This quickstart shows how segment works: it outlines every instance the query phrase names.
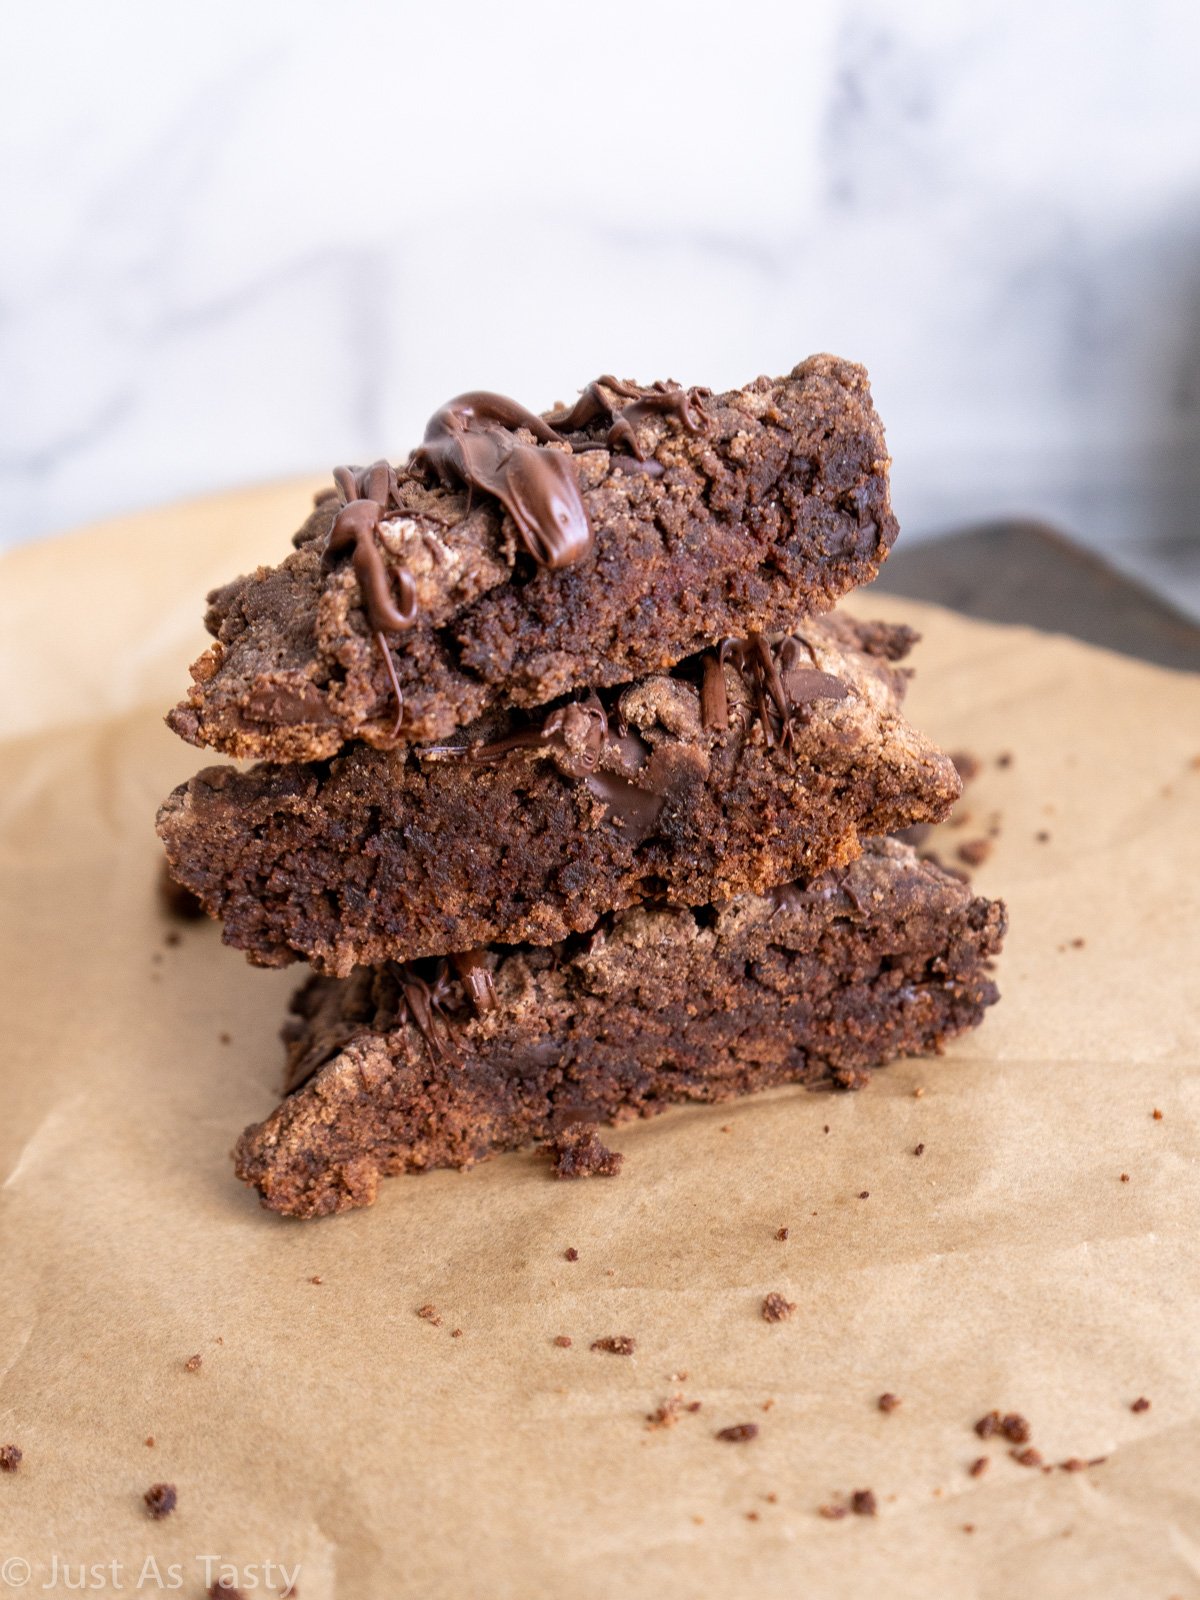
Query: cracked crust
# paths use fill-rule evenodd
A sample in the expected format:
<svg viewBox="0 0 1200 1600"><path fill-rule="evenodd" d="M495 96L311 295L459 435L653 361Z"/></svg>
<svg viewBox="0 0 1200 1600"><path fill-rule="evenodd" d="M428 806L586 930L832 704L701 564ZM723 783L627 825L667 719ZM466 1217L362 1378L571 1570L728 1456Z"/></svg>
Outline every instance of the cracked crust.
<svg viewBox="0 0 1200 1600"><path fill-rule="evenodd" d="M224 939L259 965L281 966L302 956L321 972L345 976L353 967L466 949L497 940L546 944L593 926L605 912L655 899L697 906L845 864L859 853L861 837L943 818L962 788L952 762L904 720L899 707L908 672L891 664L913 639L912 632L835 616L801 622L791 636L805 664L789 682L815 684L817 697L793 711L790 746L769 741L752 683L727 659L722 669L728 726L705 726L701 687L717 662L711 653L610 694L606 720L613 731L591 769L586 764L586 715L574 704L553 741L512 732L525 718L494 715L467 731L470 738L502 745L494 759L470 760L414 749L384 752L355 744L328 764L209 768L175 790L160 811L158 825L172 871L224 925Z"/></svg>
<svg viewBox="0 0 1200 1600"><path fill-rule="evenodd" d="M443 1045L433 1049L404 1006L401 968L362 969L346 980L311 978L293 1000L294 1019L285 1030L289 1084L299 1085L266 1120L245 1130L234 1153L238 1177L258 1188L265 1207L308 1218L372 1203L381 1175L467 1165L498 1151L552 1141L565 1125L646 1116L678 1101L718 1101L789 1082L861 1087L870 1069L894 1057L940 1051L945 1041L977 1024L998 993L987 973L1005 932L1004 906L982 898L896 840L874 840L854 865L768 897L748 896L702 911L639 908L607 918L591 936L555 950L524 947L483 952L496 1000L477 1016L459 982L450 978L442 1000Z"/></svg>
<svg viewBox="0 0 1200 1600"><path fill-rule="evenodd" d="M801 613L828 610L845 591L872 578L897 536L889 498L887 449L862 367L822 354L800 364L786 379L766 379L706 401L711 429L694 436L663 415L642 418L636 434L652 470L602 447L572 457L597 541L590 558L559 571L535 571L494 501L404 481L398 511L384 526L385 561L412 572L420 614L416 627L389 640L406 710L400 743L445 738L498 703L526 707L544 704L584 684L601 688L666 668L726 635L779 630ZM321 558L337 502L320 503L294 539L297 549L280 564L235 580L210 594L206 625L217 641L193 664L193 688L166 720L183 739L238 757L287 761L326 759L351 739L388 749L396 744L394 697L349 564L323 572Z"/></svg>

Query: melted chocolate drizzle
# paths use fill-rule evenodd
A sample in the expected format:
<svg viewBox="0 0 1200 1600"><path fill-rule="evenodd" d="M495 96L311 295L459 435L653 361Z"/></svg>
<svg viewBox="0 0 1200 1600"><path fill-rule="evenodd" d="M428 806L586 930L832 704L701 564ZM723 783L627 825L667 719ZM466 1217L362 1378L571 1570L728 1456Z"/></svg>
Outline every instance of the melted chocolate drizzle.
<svg viewBox="0 0 1200 1600"><path fill-rule="evenodd" d="M551 414L548 420L553 427L565 433L583 432L598 422L606 422L610 425L603 441L572 442L572 449L583 450L606 447L613 451L625 447L639 464L647 462L637 439L634 426L652 413L673 416L687 432L697 435L708 428L710 420L701 403L712 391L697 388L686 390L672 380L658 381L648 388L620 381L610 375L604 375L586 386L572 408ZM614 406L610 394L630 402L623 406Z"/></svg>
<svg viewBox="0 0 1200 1600"><path fill-rule="evenodd" d="M578 562L591 552L595 538L567 452L542 447L565 443L552 426L511 399L485 391L465 393L440 408L428 422L422 446L410 456L409 471L450 488L460 487L494 496L511 516L525 550L540 565L553 570ZM530 431L539 443L531 446L515 438L518 429Z"/></svg>
<svg viewBox="0 0 1200 1600"><path fill-rule="evenodd" d="M727 662L734 666L750 686L754 708L762 720L767 747L791 748L796 722L804 723L807 706L818 700L844 700L850 691L842 680L817 668L812 650L799 638L788 636L772 644L763 634L754 632L744 640L725 639L714 654L705 658L701 695L701 718L704 727L722 730L728 727L729 709L723 666ZM815 665L799 665L802 651Z"/></svg>
<svg viewBox="0 0 1200 1600"><path fill-rule="evenodd" d="M594 536L569 453L603 447L630 452L616 460L619 468L661 477L663 466L640 449L635 425L651 414L673 416L688 433L701 433L711 424L702 403L711 391L697 388L686 390L669 379L645 388L605 375L587 386L573 407L545 419L505 396L486 391L465 392L438 409L427 424L423 442L401 474L383 459L366 468L338 467L333 474L341 504L327 539L322 559L326 568L349 549L367 617L388 673L397 708L392 738L400 737L404 711L403 696L385 634L410 630L418 618L415 580L405 567L389 573L378 535L389 506L400 508L399 485L405 476L494 497L513 520L524 550L541 566L555 571L586 558L594 548ZM599 421L610 423L604 441L565 439L559 429L578 434ZM611 789L619 780L599 775L595 781ZM533 445L516 438L520 430L533 436ZM615 406L611 395L628 403Z"/></svg>
<svg viewBox="0 0 1200 1600"><path fill-rule="evenodd" d="M380 524L390 503L398 503L398 478L394 468L382 459L367 468L338 467L333 474L342 505L331 526L322 557L322 566L331 567L336 557L348 549L353 551L352 562L366 614L391 682L397 708L392 737L400 734L404 711L403 695L384 633L408 631L417 619L415 583L409 570L401 568L395 572L395 594L379 541Z"/></svg>

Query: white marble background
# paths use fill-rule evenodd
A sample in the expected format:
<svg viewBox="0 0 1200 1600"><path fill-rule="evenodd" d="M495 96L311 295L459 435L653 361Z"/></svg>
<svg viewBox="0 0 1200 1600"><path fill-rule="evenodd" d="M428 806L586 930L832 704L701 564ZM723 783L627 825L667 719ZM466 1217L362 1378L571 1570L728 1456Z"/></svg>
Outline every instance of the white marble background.
<svg viewBox="0 0 1200 1600"><path fill-rule="evenodd" d="M408 449L436 404L464 387L497 387L541 407L603 370L727 386L826 347L868 362L895 458L895 496L910 538L995 514L1055 520L1200 613L1200 7L1185 0L641 0L387 3L383 0L16 0L0 9L0 508L0 544L172 497Z"/></svg>

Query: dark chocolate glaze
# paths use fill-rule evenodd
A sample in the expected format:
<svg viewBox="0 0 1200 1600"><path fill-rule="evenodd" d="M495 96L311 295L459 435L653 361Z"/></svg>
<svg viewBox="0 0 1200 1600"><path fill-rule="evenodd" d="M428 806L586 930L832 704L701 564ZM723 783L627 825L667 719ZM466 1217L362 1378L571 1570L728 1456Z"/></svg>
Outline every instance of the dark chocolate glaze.
<svg viewBox="0 0 1200 1600"><path fill-rule="evenodd" d="M495 497L511 517L526 550L540 566L556 570L584 559L593 549L594 537L568 452L543 447L565 443L551 425L509 398L482 390L461 395L440 408L428 422L422 446L410 457L409 470L446 486L475 490ZM520 429L530 432L539 443L530 446L514 437Z"/></svg>
<svg viewBox="0 0 1200 1600"><path fill-rule="evenodd" d="M369 623L373 631L392 686L397 708L393 734L398 736L403 720L403 696L384 633L408 631L417 619L416 587L410 572L402 567L395 572L395 590L379 544L379 527L389 503L397 502L398 478L395 469L383 459L365 468L339 467L334 470L336 492L343 503L330 529L322 559L328 568L343 551L352 549L352 563Z"/></svg>

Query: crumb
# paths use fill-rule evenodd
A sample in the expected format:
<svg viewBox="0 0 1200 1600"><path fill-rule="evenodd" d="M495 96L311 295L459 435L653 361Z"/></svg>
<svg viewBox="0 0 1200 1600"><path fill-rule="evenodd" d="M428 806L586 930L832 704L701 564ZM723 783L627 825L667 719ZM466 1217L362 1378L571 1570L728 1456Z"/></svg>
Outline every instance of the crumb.
<svg viewBox="0 0 1200 1600"><path fill-rule="evenodd" d="M699 1515L693 1514L691 1520L696 1525L703 1525L705 1520L703 1516Z"/></svg>
<svg viewBox="0 0 1200 1600"><path fill-rule="evenodd" d="M957 751L950 753L950 759L963 783L967 785L977 778L983 765L977 756L967 751Z"/></svg>
<svg viewBox="0 0 1200 1600"><path fill-rule="evenodd" d="M177 1503L177 1492L175 1486L169 1483L156 1483L146 1490L143 1497L149 1515L156 1520L161 1520L175 1511Z"/></svg>
<svg viewBox="0 0 1200 1600"><path fill-rule="evenodd" d="M213 1341L216 1345L220 1346L224 1346L224 1341L223 1336L216 1336Z"/></svg>
<svg viewBox="0 0 1200 1600"><path fill-rule="evenodd" d="M789 1238L789 1228L785 1226L778 1228L775 1234L776 1240L783 1242ZM1156 1116L1160 1116L1162 1113L1156 1113Z"/></svg>
<svg viewBox="0 0 1200 1600"><path fill-rule="evenodd" d="M586 1123L572 1123L556 1134L546 1148L552 1160L553 1175L559 1179L572 1179L617 1176L624 1160L623 1154L609 1150L600 1140L594 1125Z"/></svg>
<svg viewBox="0 0 1200 1600"><path fill-rule="evenodd" d="M611 1268L607 1268L605 1271L605 1275L611 1277L615 1275L615 1269Z"/></svg>
<svg viewBox="0 0 1200 1600"><path fill-rule="evenodd" d="M185 1370L191 1372L195 1372L201 1369L203 1363L201 1354L197 1353L189 1357L184 1364Z"/></svg>
<svg viewBox="0 0 1200 1600"><path fill-rule="evenodd" d="M750 1510L745 1513L746 1520L755 1521L755 1522L760 1520L760 1513L756 1510Z"/></svg>
<svg viewBox="0 0 1200 1600"><path fill-rule="evenodd" d="M679 1383L686 1382L689 1376L688 1371L684 1370L671 1374L667 1375L667 1381L674 1383Z"/></svg>
<svg viewBox="0 0 1200 1600"><path fill-rule="evenodd" d="M1104 1455L1093 1458L1089 1458L1086 1464L1088 1467L1097 1466L1106 1462L1108 1458Z"/></svg>
<svg viewBox="0 0 1200 1600"><path fill-rule="evenodd" d="M156 1443L155 1436L149 1435L145 1438L144 1443L147 1448L154 1448Z"/></svg>
<svg viewBox="0 0 1200 1600"><path fill-rule="evenodd" d="M1070 943L1070 947L1074 949L1080 949L1085 947L1085 939L1081 937L1071 939Z"/></svg>
<svg viewBox="0 0 1200 1600"><path fill-rule="evenodd" d="M796 1309L796 1304L787 1300L782 1294L772 1291L766 1296L761 1305L761 1316L764 1321L774 1323L787 1320Z"/></svg>
<svg viewBox="0 0 1200 1600"><path fill-rule="evenodd" d="M310 1285L320 1285L324 1282L320 1275L314 1275L309 1278Z"/></svg>
<svg viewBox="0 0 1200 1600"><path fill-rule="evenodd" d="M860 1200L864 1200L868 1199L870 1193L867 1189L859 1193L858 1197Z"/></svg>
<svg viewBox="0 0 1200 1600"><path fill-rule="evenodd" d="M980 1477L988 1470L989 1464L989 1458L981 1456L975 1459L968 1468L969 1475L973 1477Z"/></svg>
<svg viewBox="0 0 1200 1600"><path fill-rule="evenodd" d="M570 1348L573 1342L571 1336L561 1334L554 1337L553 1344L560 1348Z"/></svg>
<svg viewBox="0 0 1200 1600"><path fill-rule="evenodd" d="M1130 1410L1135 1413L1143 1413L1149 1410L1151 1406L1151 1401L1143 1395L1130 1404Z"/></svg>
<svg viewBox="0 0 1200 1600"><path fill-rule="evenodd" d="M902 1403L899 1397L891 1392L885 1392L878 1397L877 1406L881 1412L890 1413L897 1409Z"/></svg>
<svg viewBox="0 0 1200 1600"><path fill-rule="evenodd" d="M958 847L957 854L960 860L971 866L980 866L988 859L992 852L993 846L990 840L985 837L973 840L966 841Z"/></svg>
<svg viewBox="0 0 1200 1600"><path fill-rule="evenodd" d="M1161 1110L1156 1107L1152 1112L1152 1116L1153 1120L1159 1121L1163 1120L1163 1114Z"/></svg>
<svg viewBox="0 0 1200 1600"><path fill-rule="evenodd" d="M1050 832L1044 829L1036 831L1035 836L1036 842L1045 843L1050 842L1051 836Z"/></svg>
<svg viewBox="0 0 1200 1600"><path fill-rule="evenodd" d="M463 1337L463 1330L459 1327L451 1330L450 1336L451 1338L458 1339Z"/></svg>
<svg viewBox="0 0 1200 1600"><path fill-rule="evenodd" d="M11 1443L0 1446L0 1471L7 1473L12 1473L17 1471L23 1458L23 1451L17 1446Z"/></svg>
<svg viewBox="0 0 1200 1600"><path fill-rule="evenodd" d="M923 1155L925 1148L925 1144L921 1142L914 1147L913 1152L914 1156L919 1157Z"/></svg>
<svg viewBox="0 0 1200 1600"><path fill-rule="evenodd" d="M855 1515L870 1516L877 1516L877 1497L871 1489L855 1490L851 1497L851 1509Z"/></svg>
<svg viewBox="0 0 1200 1600"><path fill-rule="evenodd" d="M773 1398L770 1398L763 1402L762 1403L760 1409L764 1412L770 1411L775 1403Z"/></svg>
<svg viewBox="0 0 1200 1600"><path fill-rule="evenodd" d="M442 1318L434 1305L428 1303L417 1309L416 1313L417 1317L428 1322L435 1327L440 1327L442 1323Z"/></svg>
<svg viewBox="0 0 1200 1600"><path fill-rule="evenodd" d="M975 1524L971 1523L964 1523L962 1526L962 1531L967 1534L973 1534L975 1530Z"/></svg>
<svg viewBox="0 0 1200 1600"><path fill-rule="evenodd" d="M818 1515L828 1520L838 1520L848 1516L848 1508L844 1506L835 1504L826 1504L818 1507Z"/></svg>
<svg viewBox="0 0 1200 1600"><path fill-rule="evenodd" d="M729 1133L733 1130L730 1124L725 1124L720 1127L719 1131L723 1133Z"/></svg>
<svg viewBox="0 0 1200 1600"><path fill-rule="evenodd" d="M1000 753L996 758L996 765L1000 768L1008 768L1013 764L1014 758L1012 752L1006 751Z"/></svg>
<svg viewBox="0 0 1200 1600"><path fill-rule="evenodd" d="M759 1434L759 1426L754 1423L744 1423L726 1427L717 1431L713 1437L725 1442L747 1442L752 1440Z"/></svg>
<svg viewBox="0 0 1200 1600"><path fill-rule="evenodd" d="M1060 1470L1071 1472L1077 1472L1085 1469L1087 1465L1085 1461L1077 1457L1071 1457L1059 1463Z"/></svg>
<svg viewBox="0 0 1200 1600"><path fill-rule="evenodd" d="M769 1504L776 1504L778 1501L778 1494L774 1491L765 1493L764 1498Z"/></svg>
<svg viewBox="0 0 1200 1600"><path fill-rule="evenodd" d="M579 1258L578 1250L574 1247L568 1247L564 1252L564 1258L569 1262L576 1262Z"/></svg>
<svg viewBox="0 0 1200 1600"><path fill-rule="evenodd" d="M646 1427L650 1431L668 1428L676 1425L683 1402L681 1395L675 1395L662 1402L650 1413L646 1414Z"/></svg>
<svg viewBox="0 0 1200 1600"><path fill-rule="evenodd" d="M1130 1175L1127 1173L1120 1173L1120 1182L1125 1183L1130 1182Z"/></svg>
<svg viewBox="0 0 1200 1600"><path fill-rule="evenodd" d="M913 1093L913 1097L918 1099L924 1097L926 1090L922 1085L914 1088Z"/></svg>
<svg viewBox="0 0 1200 1600"><path fill-rule="evenodd" d="M182 936L177 930L171 929L164 936L164 944L170 947L176 947L180 945L182 941Z"/></svg>
<svg viewBox="0 0 1200 1600"><path fill-rule="evenodd" d="M218 1037L220 1044L227 1046L232 1043L232 1035L227 1032L223 1031L219 1033Z"/></svg>
<svg viewBox="0 0 1200 1600"><path fill-rule="evenodd" d="M830 1125L826 1124L827 1125L823 1125L823 1133L827 1135L829 1134L831 1130Z"/></svg>
<svg viewBox="0 0 1200 1600"><path fill-rule="evenodd" d="M1023 1449L1010 1451L1012 1458L1024 1467L1038 1467L1043 1465L1043 1459L1041 1453L1034 1447L1028 1446Z"/></svg>
<svg viewBox="0 0 1200 1600"><path fill-rule="evenodd" d="M594 1351L602 1351L623 1356L631 1356L635 1348L635 1342L633 1338L626 1336L606 1336L593 1341L590 1348Z"/></svg>
<svg viewBox="0 0 1200 1600"><path fill-rule="evenodd" d="M1030 1440L1032 1431L1030 1425L1025 1417L1018 1413L1011 1413L1005 1415L1000 1421L999 1430L1009 1441L1015 1444L1025 1444Z"/></svg>

